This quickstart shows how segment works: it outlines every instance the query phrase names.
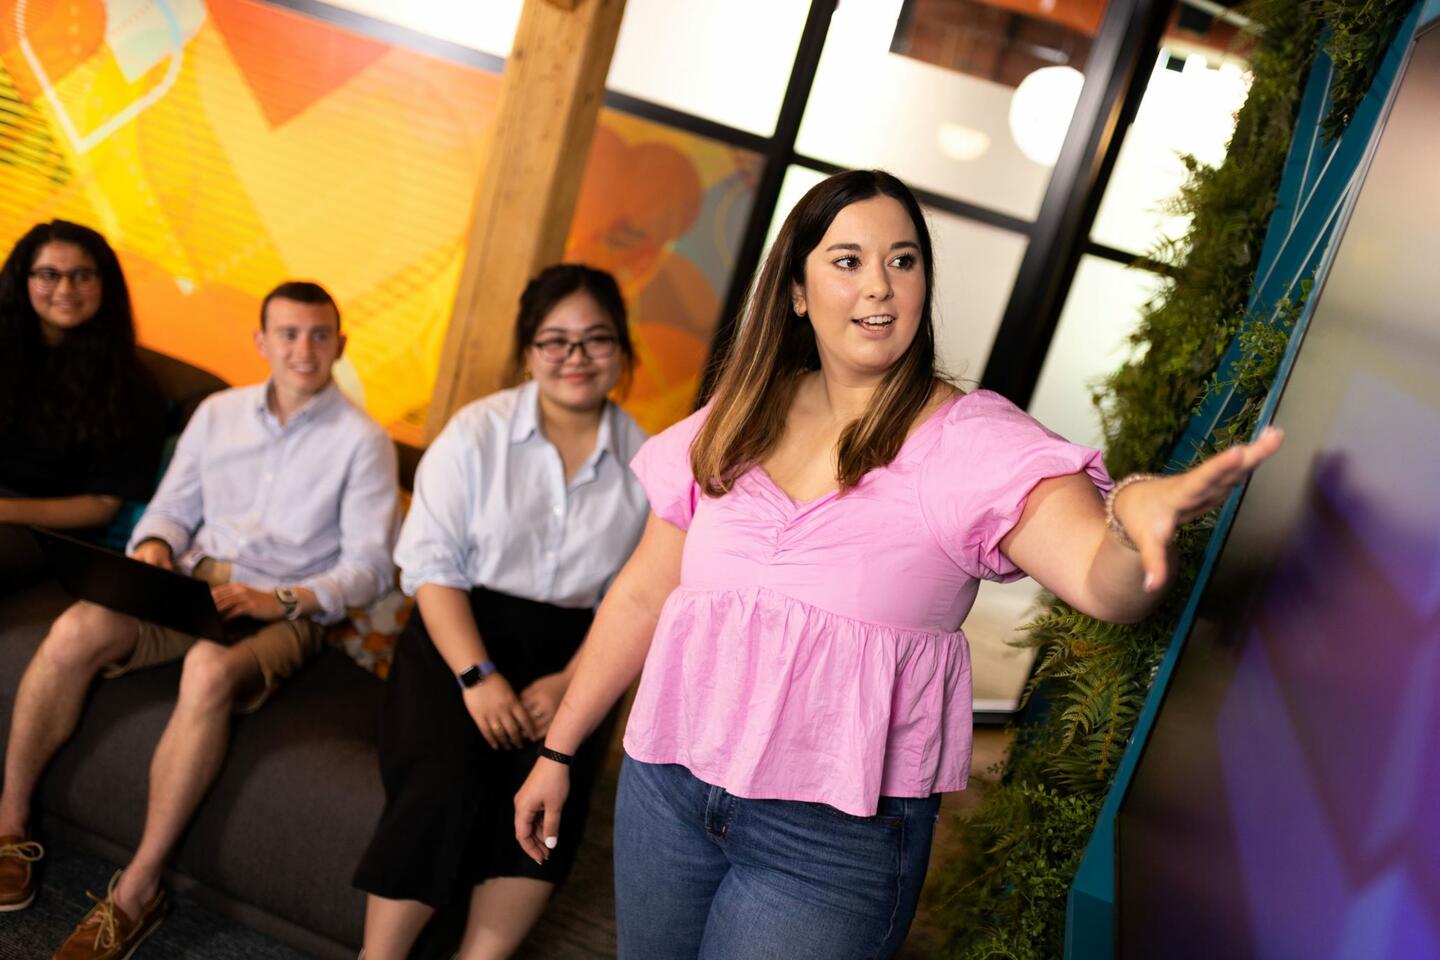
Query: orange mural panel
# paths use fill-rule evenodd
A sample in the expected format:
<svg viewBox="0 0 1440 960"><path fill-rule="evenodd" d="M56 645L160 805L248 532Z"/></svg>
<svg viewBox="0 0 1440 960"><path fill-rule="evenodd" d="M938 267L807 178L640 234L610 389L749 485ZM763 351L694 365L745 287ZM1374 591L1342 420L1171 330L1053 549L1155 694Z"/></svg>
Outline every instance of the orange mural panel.
<svg viewBox="0 0 1440 960"><path fill-rule="evenodd" d="M17 29L13 0L0 0L0 91L17 104L14 133L0 138L0 242L8 246L36 221L59 216L92 225L110 237L126 269L142 342L244 384L266 373L251 343L262 295L285 278L317 279L337 296L349 342L336 374L343 389L401 438L416 440L428 405L456 288L470 211L502 85L497 75L376 40L314 18L249 0L180 0L134 7L127 24L108 24L98 0L31 4ZM593 146L566 255L615 272L630 305L641 365L627 405L647 429L656 430L688 413L761 166L758 155L605 109ZM47 66L48 87L29 71L22 38Z"/></svg>
<svg viewBox="0 0 1440 960"><path fill-rule="evenodd" d="M104 0L72 0L66 3L30 2L26 4L18 29L16 21L17 0L0 0L0 60L22 98L28 101L39 95L45 82L53 84L63 81L72 71L98 52L105 38L106 16ZM28 57L20 42L22 35L29 48Z"/></svg>
<svg viewBox="0 0 1440 960"><path fill-rule="evenodd" d="M387 52L387 45L335 29L311 18L277 8L234 0L208 0L207 8L244 79L269 122L276 127L328 96Z"/></svg>

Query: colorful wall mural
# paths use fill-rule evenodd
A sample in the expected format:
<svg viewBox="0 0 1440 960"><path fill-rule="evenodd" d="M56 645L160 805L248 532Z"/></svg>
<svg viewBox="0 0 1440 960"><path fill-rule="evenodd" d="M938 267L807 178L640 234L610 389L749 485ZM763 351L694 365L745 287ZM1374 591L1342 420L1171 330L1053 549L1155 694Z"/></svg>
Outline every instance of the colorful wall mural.
<svg viewBox="0 0 1440 960"><path fill-rule="evenodd" d="M142 342L241 383L259 381L266 371L251 342L260 300L281 278L315 278L340 301L350 345L337 373L343 387L399 438L418 443L458 279L464 234L501 86L498 75L383 42L257 0L0 0L0 244L6 249L34 222L62 216L105 232L120 254L131 287ZM606 108L594 141L565 256L615 271L629 302L641 362L626 404L648 430L659 430L689 412L763 161L746 151Z"/></svg>

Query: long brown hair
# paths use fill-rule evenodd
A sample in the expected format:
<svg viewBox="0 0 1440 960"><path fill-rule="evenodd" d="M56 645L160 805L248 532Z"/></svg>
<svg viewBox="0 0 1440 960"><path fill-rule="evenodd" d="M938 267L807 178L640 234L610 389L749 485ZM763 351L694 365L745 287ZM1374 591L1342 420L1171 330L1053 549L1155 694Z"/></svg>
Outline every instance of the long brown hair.
<svg viewBox="0 0 1440 960"><path fill-rule="evenodd" d="M898 178L879 170L846 171L829 177L806 193L786 219L763 266L737 338L718 378L710 412L691 449L691 465L698 483L707 495L722 496L745 470L764 459L780 439L801 373L821 367L812 323L794 312L792 286L805 284L805 262L841 210L854 203L883 195L895 199L907 210L917 234L926 284L919 326L911 346L885 374L863 415L844 429L837 447L839 489L853 489L868 471L889 464L899 451L911 426L932 395L936 381L934 334L932 318L933 258L931 238L920 206L911 192Z"/></svg>

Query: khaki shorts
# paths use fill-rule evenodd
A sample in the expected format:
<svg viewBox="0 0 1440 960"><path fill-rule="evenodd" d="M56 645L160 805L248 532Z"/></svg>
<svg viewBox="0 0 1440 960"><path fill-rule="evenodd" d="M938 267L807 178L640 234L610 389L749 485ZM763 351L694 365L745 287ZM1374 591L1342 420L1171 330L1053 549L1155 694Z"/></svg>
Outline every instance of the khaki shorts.
<svg viewBox="0 0 1440 960"><path fill-rule="evenodd" d="M249 713L258 709L280 686L323 648L324 627L309 618L293 621L278 621L266 624L256 632L232 644L234 648L246 649L253 655L263 674L264 688L257 696L236 707L236 713ZM105 668L103 675L107 679L181 659L199 638L148 621L137 621L140 629L130 658ZM192 575L213 585L229 582L230 564L205 559L197 567Z"/></svg>

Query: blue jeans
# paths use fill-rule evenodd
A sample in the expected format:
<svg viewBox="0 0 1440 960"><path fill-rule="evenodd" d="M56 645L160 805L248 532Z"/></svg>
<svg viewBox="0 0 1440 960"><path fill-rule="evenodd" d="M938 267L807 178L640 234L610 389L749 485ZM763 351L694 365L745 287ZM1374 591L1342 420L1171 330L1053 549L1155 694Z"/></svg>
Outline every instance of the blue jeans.
<svg viewBox="0 0 1440 960"><path fill-rule="evenodd" d="M615 815L614 846L619 960L881 960L897 951L909 930L926 870L940 798L881 798L876 817L857 817L815 802L743 799L701 781L682 766L641 763L626 756L622 767Z"/></svg>

